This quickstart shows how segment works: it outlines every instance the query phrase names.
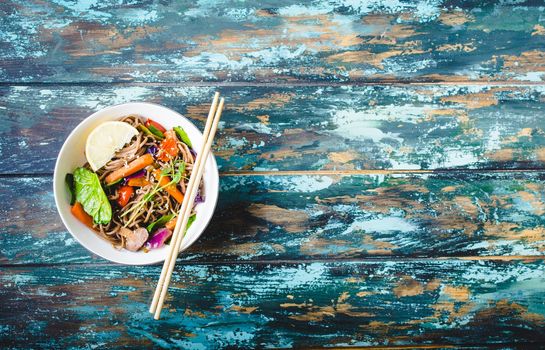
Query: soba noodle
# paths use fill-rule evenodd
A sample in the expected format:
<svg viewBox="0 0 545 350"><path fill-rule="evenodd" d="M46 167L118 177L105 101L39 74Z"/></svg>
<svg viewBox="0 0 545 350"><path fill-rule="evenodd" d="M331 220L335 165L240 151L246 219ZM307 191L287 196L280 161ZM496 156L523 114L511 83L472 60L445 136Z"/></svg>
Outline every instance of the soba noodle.
<svg viewBox="0 0 545 350"><path fill-rule="evenodd" d="M136 205L142 205L142 200L153 188L158 183L150 171L146 171L145 179L151 184L136 189L133 198L123 207L113 206L112 220L106 225L94 225L94 229L98 234L118 248L125 247L125 237L120 234L120 229L124 227L133 230L147 225L168 214L177 215L181 207L181 203L179 203L166 192L162 190L155 194L152 200L148 201L133 215L123 215L134 210ZM107 164L96 172L102 182L112 172L125 166L132 161L148 152L153 147L159 149L161 141L158 137L145 134L137 128L144 124L144 119L136 115L129 115L120 120L128 123L139 130L138 135L134 137L129 144L119 151L115 155ZM179 152L174 161L184 160L185 166L185 171L178 185L179 190L184 193L192 170L195 157L189 147L184 143L176 139ZM156 164L162 169L170 167L169 163L156 159ZM117 190L107 196L111 203L118 199Z"/></svg>

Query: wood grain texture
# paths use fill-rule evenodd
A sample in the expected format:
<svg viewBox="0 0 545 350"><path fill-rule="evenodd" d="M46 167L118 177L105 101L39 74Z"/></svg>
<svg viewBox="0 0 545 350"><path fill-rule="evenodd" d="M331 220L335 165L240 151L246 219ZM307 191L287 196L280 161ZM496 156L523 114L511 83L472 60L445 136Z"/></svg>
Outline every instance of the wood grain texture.
<svg viewBox="0 0 545 350"><path fill-rule="evenodd" d="M89 265L85 266L4 268L0 271L2 307L0 311L0 344L15 348L123 347L240 348L351 346L385 345L484 344L534 348L545 341L545 264L541 261L486 262L446 260L442 261L401 261L397 262L215 265L178 265L174 274L168 305L160 322L154 321L147 311L160 266L131 267L115 265Z"/></svg>
<svg viewBox="0 0 545 350"><path fill-rule="evenodd" d="M219 201L214 218L204 234L180 259L187 261L255 261L337 259L430 257L543 256L545 237L545 173L490 174L470 173L447 174L352 176L246 176L222 177ZM5 178L0 184L0 191L4 194L0 203L0 216L9 218L0 225L0 264L33 264L102 261L81 247L66 231L56 211L49 178L30 178Z"/></svg>
<svg viewBox="0 0 545 350"><path fill-rule="evenodd" d="M0 218L0 348L294 348L325 347L540 348L545 344L545 108L545 42L544 3L538 1L354 0L249 2L231 1L19 1L0 1ZM163 104L182 113L202 128L210 97L217 89L228 99L215 150L222 174L220 199L214 219L200 240L180 257L163 321L154 322L146 310L161 266L133 267L114 265L90 254L68 234L56 212L50 179L57 153L69 132L90 113L109 105L138 100Z"/></svg>
<svg viewBox="0 0 545 350"><path fill-rule="evenodd" d="M475 81L511 80L516 81L543 81L545 71L544 58L545 31L542 17L543 3L539 1L505 2L501 1L394 1L386 0L364 1L276 1L267 3L229 1L165 1L150 3L128 3L120 1L95 2L35 1L4 1L0 6L0 80L13 82L76 81L276 81L374 81L378 80Z"/></svg>
<svg viewBox="0 0 545 350"><path fill-rule="evenodd" d="M221 171L324 170L476 168L516 169L545 168L545 89L540 86L469 86L428 85L420 86L262 87L219 87L227 102L217 141L214 149ZM3 160L0 164L0 173L51 173L60 147L70 131L88 115L106 106L135 100L159 103L181 112L202 128L214 87L134 86L76 86L54 85L45 87L27 86L0 87L0 155Z"/></svg>

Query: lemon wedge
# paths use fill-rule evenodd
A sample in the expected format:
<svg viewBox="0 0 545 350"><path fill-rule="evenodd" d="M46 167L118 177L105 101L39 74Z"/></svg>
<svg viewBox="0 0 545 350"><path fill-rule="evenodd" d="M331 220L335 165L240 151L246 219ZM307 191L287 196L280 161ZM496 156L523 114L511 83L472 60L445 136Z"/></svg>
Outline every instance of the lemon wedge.
<svg viewBox="0 0 545 350"><path fill-rule="evenodd" d="M85 153L87 160L93 171L96 171L105 165L109 161L111 160L117 151L118 151L134 137L138 134L138 130L126 122L116 121L108 121L110 122L105 122L96 127L88 136L86 142Z"/></svg>

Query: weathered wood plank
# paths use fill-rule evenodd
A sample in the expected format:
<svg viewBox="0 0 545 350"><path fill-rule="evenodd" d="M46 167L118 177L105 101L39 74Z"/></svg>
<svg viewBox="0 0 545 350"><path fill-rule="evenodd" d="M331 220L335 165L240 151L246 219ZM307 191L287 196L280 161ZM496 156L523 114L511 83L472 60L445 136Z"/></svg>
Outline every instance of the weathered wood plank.
<svg viewBox="0 0 545 350"><path fill-rule="evenodd" d="M529 348L545 341L545 265L543 261L484 262L448 260L444 261L403 261L393 262L224 265L177 265L167 309L161 322L154 321L147 310L161 266L131 267L107 265L52 267L3 268L0 273L2 307L0 311L0 343L8 347L22 348L35 347L43 348L145 346L161 347L228 348L300 347L437 344L525 344Z"/></svg>
<svg viewBox="0 0 545 350"><path fill-rule="evenodd" d="M315 2L286 0L270 3L227 1L164 1L147 4L129 4L119 1L112 1L102 4L73 2L11 1L0 3L0 80L7 81L258 81L311 81L413 80L504 80L543 81L545 70L544 59L545 29L541 15L544 9L541 1L517 3L498 1L383 1L360 2L348 1Z"/></svg>
<svg viewBox="0 0 545 350"><path fill-rule="evenodd" d="M256 87L225 87L219 89L227 100L219 137L215 148L221 171L398 169L477 168L545 168L545 106L545 88L536 86L431 86ZM58 151L67 135L81 120L95 111L108 105L137 100L155 102L175 109L194 120L201 128L208 109L208 103L214 87L132 86L73 86L55 85L44 87L15 86L0 88L0 158L0 173L51 173Z"/></svg>
<svg viewBox="0 0 545 350"><path fill-rule="evenodd" d="M512 256L543 256L545 239L545 173L489 174L447 173L443 174L335 177L337 176L274 176L222 177L220 197L215 217L203 236L181 259L189 261L260 261L385 257ZM49 178L4 178L0 183L0 216L6 218L0 225L0 264L91 262L101 259L92 256L67 233L56 212Z"/></svg>

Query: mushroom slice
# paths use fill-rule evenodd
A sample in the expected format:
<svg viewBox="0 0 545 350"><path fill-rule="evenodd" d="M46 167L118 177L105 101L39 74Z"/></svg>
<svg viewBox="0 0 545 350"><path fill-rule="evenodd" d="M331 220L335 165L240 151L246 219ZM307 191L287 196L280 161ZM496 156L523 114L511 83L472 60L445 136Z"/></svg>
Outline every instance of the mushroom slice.
<svg viewBox="0 0 545 350"><path fill-rule="evenodd" d="M128 229L124 227L120 227L119 234L126 238L125 244L125 248L130 251L138 251L143 245L147 240L149 236L148 231L144 228L140 228L133 230Z"/></svg>

